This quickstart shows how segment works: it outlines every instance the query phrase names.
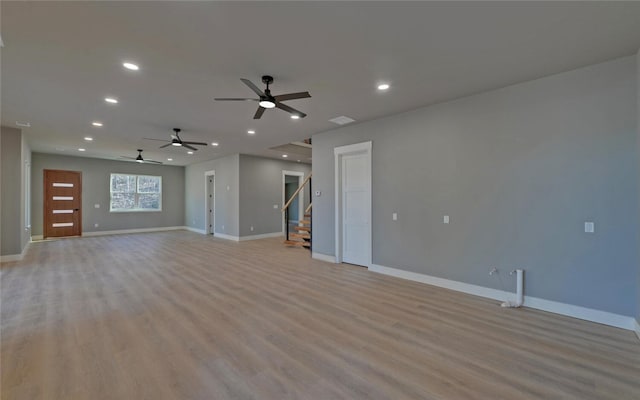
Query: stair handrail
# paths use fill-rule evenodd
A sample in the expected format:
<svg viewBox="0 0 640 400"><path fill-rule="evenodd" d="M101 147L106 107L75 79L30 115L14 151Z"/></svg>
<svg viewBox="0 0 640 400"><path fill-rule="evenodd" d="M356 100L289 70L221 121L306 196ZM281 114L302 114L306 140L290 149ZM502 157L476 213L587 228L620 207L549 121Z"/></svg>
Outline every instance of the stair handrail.
<svg viewBox="0 0 640 400"><path fill-rule="evenodd" d="M298 188L291 197L286 203L281 210L283 213L289 207L295 198L304 187L308 181L309 181L312 176L311 172L309 175Z"/></svg>

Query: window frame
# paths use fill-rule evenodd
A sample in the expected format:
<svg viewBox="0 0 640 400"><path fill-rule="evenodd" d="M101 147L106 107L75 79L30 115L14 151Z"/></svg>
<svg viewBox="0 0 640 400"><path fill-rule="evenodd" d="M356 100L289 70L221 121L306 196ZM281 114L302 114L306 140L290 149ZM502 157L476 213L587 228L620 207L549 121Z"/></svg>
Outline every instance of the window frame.
<svg viewBox="0 0 640 400"><path fill-rule="evenodd" d="M146 212L162 212L162 199L163 195L162 188L162 175L156 175L134 174L126 173L111 173L109 183L109 192L110 196L109 203L109 213ZM121 176L135 177L135 186L134 199L135 208L127 209L113 209L113 193L128 193L126 192L113 192L113 178L118 175ZM157 178L159 182L159 192L139 192L139 177L150 178ZM141 195L155 194L155 193L159 194L159 206L157 209L145 208L139 208L139 199Z"/></svg>

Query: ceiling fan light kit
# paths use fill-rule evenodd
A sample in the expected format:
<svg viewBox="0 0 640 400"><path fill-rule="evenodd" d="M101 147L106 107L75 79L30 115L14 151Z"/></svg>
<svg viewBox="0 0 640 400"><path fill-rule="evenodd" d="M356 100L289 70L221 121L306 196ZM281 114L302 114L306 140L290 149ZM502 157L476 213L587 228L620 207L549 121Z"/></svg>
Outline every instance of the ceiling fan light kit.
<svg viewBox="0 0 640 400"><path fill-rule="evenodd" d="M142 156L142 149L137 149L138 153L137 157L122 156L119 158L123 158L133 160L139 163L147 163L158 164L162 164L162 162L160 162L148 159L145 160Z"/></svg>
<svg viewBox="0 0 640 400"><path fill-rule="evenodd" d="M266 109L278 108L295 116L295 119L303 118L307 115L283 103L283 101L305 98L309 98L312 96L307 92L290 93L274 96L272 95L269 87L274 81L273 77L269 75L262 76L262 81L266 86L264 91L260 90L254 83L247 79L242 78L241 81L257 94L259 98L215 98L216 101L259 101L259 107L254 115L253 119L260 119Z"/></svg>
<svg viewBox="0 0 640 400"><path fill-rule="evenodd" d="M197 151L197 148L192 146L207 146L207 143L203 142L185 141L181 139L179 135L182 130L179 128L173 128L174 134L168 142L164 145L159 148L165 148L169 146L184 147L193 151ZM148 138L144 138L147 140L166 141L162 139Z"/></svg>

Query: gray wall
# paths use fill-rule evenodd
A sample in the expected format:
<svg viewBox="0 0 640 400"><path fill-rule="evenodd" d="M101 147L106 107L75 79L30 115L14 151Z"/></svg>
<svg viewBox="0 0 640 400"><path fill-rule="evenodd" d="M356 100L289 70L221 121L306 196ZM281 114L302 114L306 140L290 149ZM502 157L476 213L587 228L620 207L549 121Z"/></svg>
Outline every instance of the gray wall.
<svg viewBox="0 0 640 400"><path fill-rule="evenodd" d="M82 226L83 232L103 231L178 226L184 226L184 193L185 189L184 180L184 167L163 165L141 164L133 162L120 161L37 153L33 153L32 158L32 235L42 235L43 215L43 169L54 169L78 171L82 171ZM118 173L141 174L162 176L162 212L123 212L113 213L109 212L110 187L110 173ZM100 208L94 208L94 204L99 204ZM99 223L99 227L94 227L95 223Z"/></svg>
<svg viewBox="0 0 640 400"><path fill-rule="evenodd" d="M637 172L636 180L640 183L640 50L639 50L636 57L637 90L637 153L638 157ZM638 239L637 243L638 255L638 264L637 279L636 294L637 292L636 319L638 324L640 327L640 232L638 232ZM639 199L638 204L638 218L637 223L640 231L640 185L639 183L638 194Z"/></svg>
<svg viewBox="0 0 640 400"><path fill-rule="evenodd" d="M302 172L308 177L312 167L307 164L265 158L247 155L240 155L240 236L246 236L278 232L282 232L282 221L283 191L282 170ZM307 193L304 199L308 199ZM275 209L273 205L279 205ZM250 230L253 225L254 231Z"/></svg>
<svg viewBox="0 0 640 400"><path fill-rule="evenodd" d="M185 215L187 226L197 229L205 230L205 172L215 170L215 178L214 182L215 192L215 205L214 232L237 236L239 231L239 214L238 210L239 204L239 155L235 154L223 158L187 166L185 172L185 202L186 206Z"/></svg>
<svg viewBox="0 0 640 400"><path fill-rule="evenodd" d="M314 252L334 255L334 147L372 140L373 263L492 288L514 290L513 278L503 276L508 285L503 287L497 277L487 275L491 265L505 271L518 267L526 269L526 295L632 316L636 312L638 208L636 132L636 99L637 71L634 57L628 57L377 120L345 127L313 136L314 190L322 190L322 196L314 199ZM584 221L595 221L595 234L584 234ZM451 224L443 225L442 220L444 214L451 216ZM398 221L391 221L392 212L398 212Z"/></svg>
<svg viewBox="0 0 640 400"><path fill-rule="evenodd" d="M12 255L21 254L30 237L30 232L25 220L25 190L24 177L27 172L30 158L30 149L20 130L3 126L0 130L0 153L1 173L0 182L1 190L0 210L0 255Z"/></svg>

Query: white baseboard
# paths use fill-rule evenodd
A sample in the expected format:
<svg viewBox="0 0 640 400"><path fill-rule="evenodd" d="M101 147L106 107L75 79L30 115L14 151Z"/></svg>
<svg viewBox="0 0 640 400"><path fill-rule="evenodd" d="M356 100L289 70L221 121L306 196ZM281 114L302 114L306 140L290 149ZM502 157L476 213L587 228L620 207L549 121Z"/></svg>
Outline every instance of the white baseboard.
<svg viewBox="0 0 640 400"><path fill-rule="evenodd" d="M215 238L217 238L235 241L240 241L240 238L237 236L229 235L221 233L215 232L214 235Z"/></svg>
<svg viewBox="0 0 640 400"><path fill-rule="evenodd" d="M634 318L608 312L542 299L529 296L525 296L524 306L563 315L629 330L634 330L634 324L637 324ZM418 273L372 264L369 270L375 272L396 277L428 284L474 295L501 301L514 299L515 295L514 293L446 279L440 278Z"/></svg>
<svg viewBox="0 0 640 400"><path fill-rule="evenodd" d="M640 321L636 319L635 322L635 330L636 334L638 337L639 340L640 338Z"/></svg>
<svg viewBox="0 0 640 400"><path fill-rule="evenodd" d="M144 233L165 231L180 230L185 230L188 228L184 226L171 226L167 227L142 228L134 229L113 230L109 231L101 231L83 232L81 237L87 237L109 235L129 234L140 233Z"/></svg>
<svg viewBox="0 0 640 400"><path fill-rule="evenodd" d="M336 261L335 256L323 254L321 253L312 252L312 258L315 259L332 263L335 263Z"/></svg>
<svg viewBox="0 0 640 400"><path fill-rule="evenodd" d="M243 236L239 237L239 241L243 241L254 240L269 238L277 237L281 237L284 235L283 232L271 232L273 233L257 234L258 235Z"/></svg>
<svg viewBox="0 0 640 400"><path fill-rule="evenodd" d="M26 254L30 245L30 242L28 242L23 249L21 253L22 254L17 254L0 256L0 263L17 261L21 261L24 257Z"/></svg>
<svg viewBox="0 0 640 400"><path fill-rule="evenodd" d="M206 230L202 229L195 228L187 226L185 226L184 229L185 229L192 232L201 234L205 235L207 234Z"/></svg>
<svg viewBox="0 0 640 400"><path fill-rule="evenodd" d="M34 241L39 241L43 240L43 235L32 235L31 238L32 243Z"/></svg>

